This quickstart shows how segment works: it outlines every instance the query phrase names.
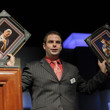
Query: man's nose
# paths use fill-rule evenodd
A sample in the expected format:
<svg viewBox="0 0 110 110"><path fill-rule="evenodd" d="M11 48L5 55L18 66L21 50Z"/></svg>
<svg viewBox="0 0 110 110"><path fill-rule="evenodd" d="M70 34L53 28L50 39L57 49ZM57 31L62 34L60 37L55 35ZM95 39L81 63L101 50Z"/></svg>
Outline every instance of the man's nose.
<svg viewBox="0 0 110 110"><path fill-rule="evenodd" d="M56 43L54 41L53 46L56 47Z"/></svg>

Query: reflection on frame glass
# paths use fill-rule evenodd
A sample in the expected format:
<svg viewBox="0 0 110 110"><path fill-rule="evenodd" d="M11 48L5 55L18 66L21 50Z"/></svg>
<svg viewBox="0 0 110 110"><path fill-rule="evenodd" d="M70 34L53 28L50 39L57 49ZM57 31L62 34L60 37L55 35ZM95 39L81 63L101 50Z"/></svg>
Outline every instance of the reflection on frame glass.
<svg viewBox="0 0 110 110"><path fill-rule="evenodd" d="M0 61L4 60L5 62L8 58L7 54L11 54L15 55L26 42L30 37L32 35L25 29L13 18L4 10L0 13Z"/></svg>
<svg viewBox="0 0 110 110"><path fill-rule="evenodd" d="M85 39L85 41L97 56L98 57L100 61L106 60L109 67L110 65L110 29L109 25L105 24L105 25L101 27L94 32L93 33L93 34L89 36L89 37Z"/></svg>

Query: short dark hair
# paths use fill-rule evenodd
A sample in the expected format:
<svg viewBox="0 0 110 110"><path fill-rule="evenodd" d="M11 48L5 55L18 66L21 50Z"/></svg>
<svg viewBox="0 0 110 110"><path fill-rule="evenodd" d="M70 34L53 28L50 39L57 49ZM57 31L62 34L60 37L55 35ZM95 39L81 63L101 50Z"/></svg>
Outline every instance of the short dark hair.
<svg viewBox="0 0 110 110"><path fill-rule="evenodd" d="M61 43L62 41L61 34L59 32L55 31L50 31L44 36L43 43L46 43L47 37L52 34L58 35L61 39Z"/></svg>

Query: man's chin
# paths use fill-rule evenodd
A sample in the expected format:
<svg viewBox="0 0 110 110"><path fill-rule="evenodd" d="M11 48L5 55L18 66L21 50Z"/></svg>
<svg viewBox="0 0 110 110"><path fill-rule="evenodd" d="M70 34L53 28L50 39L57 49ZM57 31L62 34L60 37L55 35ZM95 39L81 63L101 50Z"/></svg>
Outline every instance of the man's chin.
<svg viewBox="0 0 110 110"><path fill-rule="evenodd" d="M57 53L52 53L52 56L59 56L59 54Z"/></svg>

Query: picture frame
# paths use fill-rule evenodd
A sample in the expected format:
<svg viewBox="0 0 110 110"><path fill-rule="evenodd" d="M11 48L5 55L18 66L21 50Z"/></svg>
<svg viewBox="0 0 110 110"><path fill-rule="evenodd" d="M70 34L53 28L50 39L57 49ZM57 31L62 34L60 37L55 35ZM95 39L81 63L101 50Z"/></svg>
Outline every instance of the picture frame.
<svg viewBox="0 0 110 110"><path fill-rule="evenodd" d="M85 41L95 54L97 57L101 62L105 60L106 60L107 67L110 67L110 26L107 24L106 24L102 26L95 31L88 37L85 39Z"/></svg>
<svg viewBox="0 0 110 110"><path fill-rule="evenodd" d="M23 46L31 36L31 34L20 24L8 13L4 10L0 13L0 67L1 65L5 65L5 64L8 60L9 59L8 54L10 54L15 55Z"/></svg>

